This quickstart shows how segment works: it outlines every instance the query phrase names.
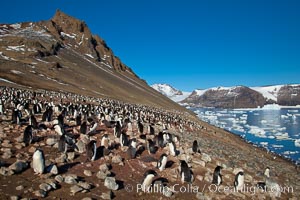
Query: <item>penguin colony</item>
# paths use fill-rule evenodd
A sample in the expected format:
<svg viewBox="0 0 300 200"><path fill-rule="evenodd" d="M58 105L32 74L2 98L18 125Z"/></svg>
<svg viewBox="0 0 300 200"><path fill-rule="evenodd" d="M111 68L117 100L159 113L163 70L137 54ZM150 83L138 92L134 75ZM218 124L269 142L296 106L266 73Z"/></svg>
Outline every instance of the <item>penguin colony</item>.
<svg viewBox="0 0 300 200"><path fill-rule="evenodd" d="M33 146L41 137L40 132L46 133L57 139L57 151L62 154L69 152L77 152L80 156L85 157L85 161L82 163L102 161L107 162L110 155L116 155L118 152L123 155L124 163L130 165L130 162L138 159L143 160L146 164L150 159L154 165L139 169L132 169L144 175L141 181L143 192L149 192L155 179L167 175L165 169L174 169L171 173L178 173L177 180L184 184L193 184L197 175L193 173L196 168L192 168L191 161L185 157L181 157L182 153L180 132L198 130L206 128L198 124L183 117L179 114L175 112L169 112L159 109L141 105L130 104L109 99L101 99L68 93L60 93L42 90L37 92L6 87L0 87L1 99L1 114L10 117L10 121L13 126L26 127L22 135L22 141L26 147ZM32 169L34 173L40 175L46 172L46 162L48 154L44 155L43 149L39 146L32 155ZM241 170L235 174L234 182L230 184L238 191L242 191L245 181L245 171ZM214 171L211 175L211 184L219 186L224 184L221 171L223 166L216 166ZM201 157L202 153L199 141L201 137L188 144L191 155ZM84 140L84 150L80 152L78 144ZM258 187L266 186L266 181L256 183ZM264 176L269 179L269 168L267 168ZM177 170L175 166L179 166Z"/></svg>

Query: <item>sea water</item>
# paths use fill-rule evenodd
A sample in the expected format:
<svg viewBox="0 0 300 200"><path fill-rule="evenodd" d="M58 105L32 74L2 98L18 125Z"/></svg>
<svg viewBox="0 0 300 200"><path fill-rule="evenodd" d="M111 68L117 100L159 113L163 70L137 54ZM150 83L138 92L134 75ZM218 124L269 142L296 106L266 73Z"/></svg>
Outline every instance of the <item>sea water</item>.
<svg viewBox="0 0 300 200"><path fill-rule="evenodd" d="M228 109L206 108L189 108L197 114L200 119L218 127L225 129L235 134L240 136L249 142L285 157L297 163L300 163L300 107L287 107L273 106L259 109Z"/></svg>

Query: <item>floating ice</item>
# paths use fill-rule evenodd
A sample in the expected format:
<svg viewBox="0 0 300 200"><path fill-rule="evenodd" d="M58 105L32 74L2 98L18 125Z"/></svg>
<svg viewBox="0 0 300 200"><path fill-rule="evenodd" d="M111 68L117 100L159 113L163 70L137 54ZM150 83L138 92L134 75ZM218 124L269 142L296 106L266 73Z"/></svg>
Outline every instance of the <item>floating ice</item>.
<svg viewBox="0 0 300 200"><path fill-rule="evenodd" d="M296 147L300 147L300 139L295 139L294 143Z"/></svg>

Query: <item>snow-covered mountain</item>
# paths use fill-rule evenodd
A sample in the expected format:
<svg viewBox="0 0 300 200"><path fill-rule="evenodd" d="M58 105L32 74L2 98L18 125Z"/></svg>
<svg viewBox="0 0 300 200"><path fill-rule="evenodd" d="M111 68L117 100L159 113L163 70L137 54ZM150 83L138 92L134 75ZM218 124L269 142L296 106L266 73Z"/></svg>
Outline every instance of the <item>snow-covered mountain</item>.
<svg viewBox="0 0 300 200"><path fill-rule="evenodd" d="M275 103L281 105L287 106L291 106L300 105L300 84L280 85L267 86L255 87L237 86L229 87L216 87L205 89L197 89L192 92L183 92L174 88L167 84L155 84L151 86L158 91L171 99L176 102L180 102L181 104L190 106L207 107L234 108L250 108L261 107L267 104L271 104Z"/></svg>
<svg viewBox="0 0 300 200"><path fill-rule="evenodd" d="M192 92L184 92L177 89L173 87L168 84L154 84L150 86L157 91L168 97L172 100L176 102L179 102L187 98L191 93Z"/></svg>

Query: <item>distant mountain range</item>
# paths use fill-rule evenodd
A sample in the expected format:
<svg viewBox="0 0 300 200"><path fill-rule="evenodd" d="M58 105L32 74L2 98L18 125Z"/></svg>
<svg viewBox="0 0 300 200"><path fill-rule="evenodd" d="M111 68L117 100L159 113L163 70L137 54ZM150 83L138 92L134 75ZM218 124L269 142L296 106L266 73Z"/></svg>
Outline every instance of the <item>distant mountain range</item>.
<svg viewBox="0 0 300 200"><path fill-rule="evenodd" d="M197 107L205 107L228 108L252 108L261 107L267 104L273 104L273 103L286 106L293 106L300 105L300 84L267 86L257 87L236 86L232 87L217 87L205 89L197 89L192 92L184 92L174 88L167 84L155 84L151 86L161 93L173 100L183 105Z"/></svg>

